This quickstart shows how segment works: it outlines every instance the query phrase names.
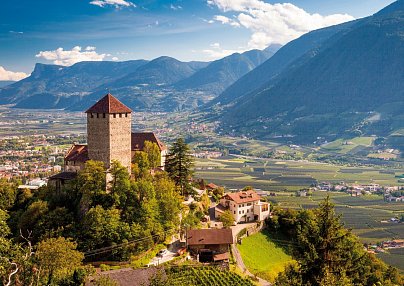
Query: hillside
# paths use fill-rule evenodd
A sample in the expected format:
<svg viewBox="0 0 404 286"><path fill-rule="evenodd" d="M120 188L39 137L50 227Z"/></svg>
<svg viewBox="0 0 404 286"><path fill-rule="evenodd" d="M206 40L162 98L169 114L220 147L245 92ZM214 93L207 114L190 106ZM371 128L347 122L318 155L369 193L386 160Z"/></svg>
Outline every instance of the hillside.
<svg viewBox="0 0 404 286"><path fill-rule="evenodd" d="M280 46L277 45L263 51L257 50L252 50L241 54L239 53L235 53L222 59L214 61L204 68L200 70L190 77L174 85L179 89L195 89L205 91L217 95L224 91L229 86L241 77L261 64L276 53Z"/></svg>
<svg viewBox="0 0 404 286"><path fill-rule="evenodd" d="M8 85L10 85L16 82L14 81L0 81L0 88L4 87Z"/></svg>
<svg viewBox="0 0 404 286"><path fill-rule="evenodd" d="M94 103L98 98L108 90L134 110L161 111L170 111L196 108L210 100L239 78L273 55L276 49L274 47L263 51L255 50L246 52L242 54L235 54L213 62L183 62L173 58L165 56L157 58L151 61L139 60L120 62L81 62L68 67L53 65L37 64L30 77L0 89L0 104L15 104L16 108L49 109L54 108L72 110L84 110Z"/></svg>
<svg viewBox="0 0 404 286"><path fill-rule="evenodd" d="M224 125L254 136L265 137L284 135L298 142L312 142L318 137L334 138L340 136L351 136L357 134L373 134L385 136L404 126L404 116L402 112L404 104L404 1L398 1L375 15L350 24L347 29L342 29L327 39L318 47L313 49L294 61L275 78L267 77L267 81L259 88L244 94L233 107L227 109L223 118ZM346 26L337 26L337 29ZM260 68L264 68L265 62Z"/></svg>
<svg viewBox="0 0 404 286"><path fill-rule="evenodd" d="M352 22L330 27L310 32L293 41L285 45L264 63L242 77L234 83L215 99L208 103L208 107L215 104L224 105L231 103L237 99L248 94L257 89L278 75L291 64L308 52L318 47L325 41L337 33L350 27L353 23Z"/></svg>

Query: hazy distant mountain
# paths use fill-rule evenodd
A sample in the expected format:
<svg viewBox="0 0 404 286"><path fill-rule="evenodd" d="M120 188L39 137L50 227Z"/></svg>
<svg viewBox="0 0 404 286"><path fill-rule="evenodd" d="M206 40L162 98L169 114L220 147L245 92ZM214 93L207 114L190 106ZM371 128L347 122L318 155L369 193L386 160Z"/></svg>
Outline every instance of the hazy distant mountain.
<svg viewBox="0 0 404 286"><path fill-rule="evenodd" d="M296 140L311 141L320 136L338 136L346 134L359 135L363 133L385 135L404 126L404 52L404 0L400 0L373 16L355 22L313 32L287 45L268 61L237 82L220 96L217 100L228 99L224 95L230 95L230 89L240 97L235 103L224 112L223 122L242 132L261 137L284 135L294 136ZM306 38L332 30L338 32L330 35L317 46L287 65L277 76L274 72L264 72L265 69L270 70L268 64L275 61L283 53ZM245 86L254 79L262 85ZM236 86L244 92L237 93Z"/></svg>
<svg viewBox="0 0 404 286"><path fill-rule="evenodd" d="M11 84L15 83L15 81L0 81L0 88L4 87Z"/></svg>
<svg viewBox="0 0 404 286"><path fill-rule="evenodd" d="M202 65L189 64L185 62L182 62L170 57L164 56L155 59L146 64L139 68L135 71L111 83L111 87L119 87L141 85L169 85L183 79L188 77L195 73Z"/></svg>
<svg viewBox="0 0 404 286"><path fill-rule="evenodd" d="M221 59L212 62L205 68L201 69L190 77L175 84L175 87L179 89L195 89L204 91L215 95L219 94L238 79L261 64L276 53L276 51L282 46L278 45L274 45L263 51L259 50L253 50L242 53L236 53Z"/></svg>
<svg viewBox="0 0 404 286"><path fill-rule="evenodd" d="M117 62L81 62L69 67L66 67L54 65L36 64L35 68L30 76L18 82L0 89L0 104L13 103L19 103L20 107L32 108L29 105L32 100L24 101L33 95L44 94L44 100L42 101L48 105L48 94L56 98L71 96L83 96L93 91L97 87L101 85L115 80L122 76L122 74L127 74L135 70L148 62L144 60L135 60L137 61ZM42 100L37 95L35 100Z"/></svg>
<svg viewBox="0 0 404 286"><path fill-rule="evenodd" d="M19 108L63 108L71 110L85 110L108 91L115 95L134 110L168 111L195 108L209 101L241 76L263 62L275 52L276 46L270 49L262 51L256 50L230 56L214 62L182 62L170 57L165 56L149 61L142 60L122 62L81 62L69 67L51 65L37 64L31 76L25 79L4 88L0 89L0 104L14 104Z"/></svg>

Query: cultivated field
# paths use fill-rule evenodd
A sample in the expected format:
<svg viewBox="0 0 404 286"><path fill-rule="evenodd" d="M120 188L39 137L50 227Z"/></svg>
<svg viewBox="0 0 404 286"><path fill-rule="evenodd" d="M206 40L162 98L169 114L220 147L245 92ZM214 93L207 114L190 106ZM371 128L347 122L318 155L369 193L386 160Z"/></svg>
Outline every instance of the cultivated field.
<svg viewBox="0 0 404 286"><path fill-rule="evenodd" d="M281 190L294 191L308 187L312 184L324 181L338 183L342 181L349 183L364 183L362 184L374 183L382 185L404 185L404 183L398 183L396 176L404 173L404 169L384 169L380 167L350 167L304 161L284 161L280 160L240 157L229 156L229 157L213 159L198 159L196 162L196 175L207 180L226 187L229 189L238 189L248 185L259 189L271 191Z"/></svg>

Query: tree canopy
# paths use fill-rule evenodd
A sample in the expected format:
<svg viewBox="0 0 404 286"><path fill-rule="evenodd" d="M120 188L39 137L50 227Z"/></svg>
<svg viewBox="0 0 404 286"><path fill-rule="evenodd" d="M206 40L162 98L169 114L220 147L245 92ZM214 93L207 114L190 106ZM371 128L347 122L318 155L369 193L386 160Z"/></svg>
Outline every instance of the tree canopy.
<svg viewBox="0 0 404 286"><path fill-rule="evenodd" d="M270 229L282 232L293 239L293 254L297 261L297 265L291 265L282 273L278 277L275 285L282 286L306 285L315 286L338 285L344 286L353 285L373 286L378 283L382 285L401 285L402 281L398 272L364 250L362 245L357 237L344 227L340 220L340 216L335 213L334 206L327 197L317 209L297 211L285 210L277 210L273 216L267 221Z"/></svg>
<svg viewBox="0 0 404 286"><path fill-rule="evenodd" d="M174 142L166 158L165 168L168 173L170 177L180 189L182 196L192 191L191 190L190 180L193 173L193 167L194 161L190 153L189 146L185 142L183 138L179 138L176 142Z"/></svg>

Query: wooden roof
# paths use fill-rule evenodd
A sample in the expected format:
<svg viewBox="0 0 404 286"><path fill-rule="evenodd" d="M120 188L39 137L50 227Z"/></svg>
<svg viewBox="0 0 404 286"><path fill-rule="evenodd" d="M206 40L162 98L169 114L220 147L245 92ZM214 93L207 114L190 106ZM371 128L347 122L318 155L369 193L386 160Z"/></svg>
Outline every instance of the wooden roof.
<svg viewBox="0 0 404 286"><path fill-rule="evenodd" d="M108 93L85 112L88 113L130 113L133 111L125 105L112 95L112 94Z"/></svg>
<svg viewBox="0 0 404 286"><path fill-rule="evenodd" d="M49 180L72 180L76 178L77 177L77 173L75 172L63 172L59 173L50 177L49 176Z"/></svg>
<svg viewBox="0 0 404 286"><path fill-rule="evenodd" d="M228 244L232 244L233 240L232 229L195 229L187 231L187 243L189 246L198 245L207 245Z"/></svg>

